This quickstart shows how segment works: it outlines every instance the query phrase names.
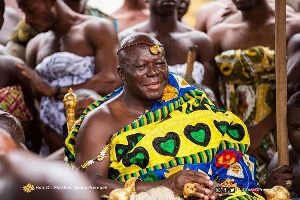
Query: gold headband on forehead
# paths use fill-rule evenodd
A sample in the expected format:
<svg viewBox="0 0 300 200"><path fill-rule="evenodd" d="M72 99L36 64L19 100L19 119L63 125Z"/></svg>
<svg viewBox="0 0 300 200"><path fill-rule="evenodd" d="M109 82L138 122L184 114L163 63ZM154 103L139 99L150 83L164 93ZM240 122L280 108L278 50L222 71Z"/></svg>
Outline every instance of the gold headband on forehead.
<svg viewBox="0 0 300 200"><path fill-rule="evenodd" d="M162 53L162 47L158 44L151 43L147 42L138 42L134 43L127 45L124 46L117 51L117 54L122 50L129 47L137 45L142 44L149 46L149 50L151 54L158 55L156 54Z"/></svg>

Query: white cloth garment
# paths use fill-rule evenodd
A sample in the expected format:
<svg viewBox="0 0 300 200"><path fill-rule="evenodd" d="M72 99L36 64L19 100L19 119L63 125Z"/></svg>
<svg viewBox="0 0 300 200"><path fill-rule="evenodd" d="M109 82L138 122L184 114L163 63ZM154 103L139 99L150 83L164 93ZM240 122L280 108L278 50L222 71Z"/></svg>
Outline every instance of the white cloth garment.
<svg viewBox="0 0 300 200"><path fill-rule="evenodd" d="M195 61L194 64L193 69L192 76L196 84L200 84L201 85L202 83L205 71L204 66L200 63L197 61ZM181 77L185 77L186 73L187 65L187 63L183 64L178 64L170 66L169 67L169 71L177 74L181 76Z"/></svg>
<svg viewBox="0 0 300 200"><path fill-rule="evenodd" d="M78 56L72 53L66 52L59 52L45 58L36 68L37 72L47 84L53 87L58 85L62 87L76 85L81 84L85 82L94 76L95 67L94 64L94 57L84 57ZM53 97L41 97L41 104L40 117L42 121L54 130L59 134L62 135L63 133L62 127L66 120L64 112L64 105L62 100L57 100Z"/></svg>

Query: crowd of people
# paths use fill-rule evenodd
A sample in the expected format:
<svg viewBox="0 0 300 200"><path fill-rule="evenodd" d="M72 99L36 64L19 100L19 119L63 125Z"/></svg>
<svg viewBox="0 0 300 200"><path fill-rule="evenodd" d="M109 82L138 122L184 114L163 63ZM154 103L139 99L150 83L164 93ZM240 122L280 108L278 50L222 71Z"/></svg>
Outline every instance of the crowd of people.
<svg viewBox="0 0 300 200"><path fill-rule="evenodd" d="M276 107L276 85L275 66L275 0L213 0L199 8L194 28L187 25L184 18L191 0L124 0L123 6L112 14L107 14L98 8L91 7L87 0L14 0L21 12L5 5L8 1L0 0L0 74L0 199L10 200L19 199L40 199L46 195L48 199L62 200L67 199L134 199L232 199L265 199L266 195L262 190L281 185L294 200L300 199L300 63L300 18L299 13L300 1L287 2L286 11L287 75L287 121L289 142L289 165L279 166L276 139ZM74 112L76 123L68 130L63 98L72 87L77 97L77 106Z"/></svg>

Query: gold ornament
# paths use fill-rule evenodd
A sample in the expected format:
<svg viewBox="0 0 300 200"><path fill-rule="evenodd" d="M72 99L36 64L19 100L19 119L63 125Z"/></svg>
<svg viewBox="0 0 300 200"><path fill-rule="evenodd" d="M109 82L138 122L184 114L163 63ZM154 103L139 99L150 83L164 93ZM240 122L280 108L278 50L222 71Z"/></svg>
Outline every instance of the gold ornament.
<svg viewBox="0 0 300 200"><path fill-rule="evenodd" d="M291 180L287 180L285 184L286 184L287 187L291 187L293 183L293 181Z"/></svg>
<svg viewBox="0 0 300 200"><path fill-rule="evenodd" d="M183 197L186 198L190 196L193 196L197 190L196 186L200 186L199 185L198 183L193 183L189 182L185 184L183 190Z"/></svg>
<svg viewBox="0 0 300 200"><path fill-rule="evenodd" d="M149 47L151 53L155 55L159 54L157 53L162 53L162 50L160 46L156 44Z"/></svg>
<svg viewBox="0 0 300 200"><path fill-rule="evenodd" d="M290 194L289 192L285 187L281 186L274 186L273 188L269 189L264 189L264 194L265 192L266 198L268 200L290 200Z"/></svg>
<svg viewBox="0 0 300 200"><path fill-rule="evenodd" d="M63 100L66 111L67 125L68 129L68 133L70 132L75 122L75 109L77 106L77 100L76 96L73 92L72 88L71 88L67 91L69 92L65 95Z"/></svg>

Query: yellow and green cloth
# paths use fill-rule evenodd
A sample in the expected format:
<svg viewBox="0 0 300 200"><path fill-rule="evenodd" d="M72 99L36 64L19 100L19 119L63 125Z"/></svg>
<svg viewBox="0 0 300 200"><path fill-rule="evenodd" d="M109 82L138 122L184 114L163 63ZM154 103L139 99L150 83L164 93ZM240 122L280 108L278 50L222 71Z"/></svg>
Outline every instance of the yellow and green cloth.
<svg viewBox="0 0 300 200"><path fill-rule="evenodd" d="M238 186L242 188L246 188L249 190L239 190L227 196L226 199L264 199L259 195L254 193L252 189L258 187L256 179L256 165L255 159L245 154L246 151L249 146L249 136L246 127L241 120L230 112L222 110L216 108L206 96L202 90L189 86L186 81L177 75L170 74L168 84L162 95L161 99L154 103L151 109L147 112L115 134L110 144L110 164L108 178L124 182L132 177L137 177L145 181L152 181L164 179L181 170L194 170L203 172L209 175L212 180L219 181L227 179L234 179ZM76 143L76 137L82 121L88 112L122 91L122 87L109 96L93 104L85 112L79 119L67 138L65 152L70 162L74 162L76 157L74 150Z"/></svg>
<svg viewBox="0 0 300 200"><path fill-rule="evenodd" d="M218 67L222 75L224 85L222 87L221 91L226 109L230 110L235 114L249 127L257 124L270 114L275 108L275 52L267 47L260 46L256 46L245 50L228 50L219 55L215 59ZM274 133L269 133L264 139L261 145L262 150L272 155L276 152L276 146L274 142ZM264 178L263 174L265 174L267 169L266 166L261 168L262 172L260 177Z"/></svg>

